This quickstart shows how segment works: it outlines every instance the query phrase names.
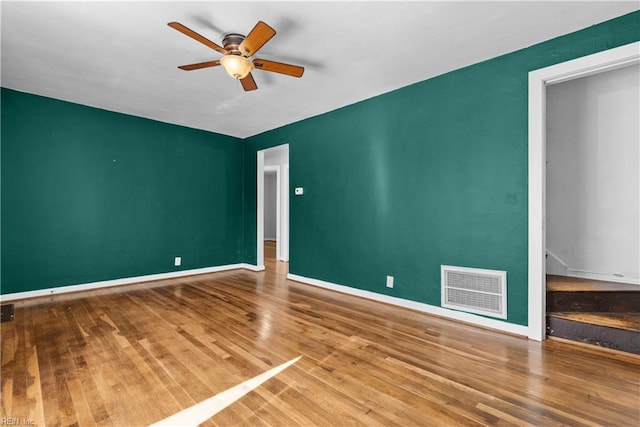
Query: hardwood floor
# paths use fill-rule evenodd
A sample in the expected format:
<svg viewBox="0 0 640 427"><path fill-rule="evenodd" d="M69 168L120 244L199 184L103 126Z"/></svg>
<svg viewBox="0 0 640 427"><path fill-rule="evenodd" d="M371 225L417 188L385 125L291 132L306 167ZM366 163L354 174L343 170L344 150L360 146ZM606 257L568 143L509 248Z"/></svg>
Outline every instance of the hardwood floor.
<svg viewBox="0 0 640 427"><path fill-rule="evenodd" d="M217 426L434 425L588 425L631 426L640 425L640 357L553 340L540 343L286 280L287 264L273 260L273 249L265 248L267 271L258 273L240 270L15 302L15 320L1 324L2 395L0 421L10 418L27 419L41 426L101 425L138 426L157 422L301 355L296 363L211 417L203 425Z"/></svg>

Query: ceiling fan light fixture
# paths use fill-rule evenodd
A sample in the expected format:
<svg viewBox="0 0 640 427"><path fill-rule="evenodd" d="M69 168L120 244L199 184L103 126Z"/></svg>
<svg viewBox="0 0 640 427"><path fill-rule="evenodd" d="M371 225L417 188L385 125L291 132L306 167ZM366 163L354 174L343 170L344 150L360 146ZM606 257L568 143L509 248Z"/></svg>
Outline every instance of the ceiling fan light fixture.
<svg viewBox="0 0 640 427"><path fill-rule="evenodd" d="M249 58L254 56L261 48L265 44L276 34L275 30L262 21L259 21L246 37L240 34L232 33L225 35L222 41L223 46L219 45L181 24L177 22L167 23L170 27L224 55L220 60L214 60L179 66L178 68L185 71L189 71L213 67L222 66L231 77L240 81L244 91L252 91L257 89L257 85L250 72L255 69L282 74L294 77L302 77L305 68L299 66L256 58L252 62Z"/></svg>
<svg viewBox="0 0 640 427"><path fill-rule="evenodd" d="M233 54L229 54L224 56L220 59L220 63L230 76L236 79L242 79L246 77L253 69L253 65L251 61L247 58L243 56Z"/></svg>

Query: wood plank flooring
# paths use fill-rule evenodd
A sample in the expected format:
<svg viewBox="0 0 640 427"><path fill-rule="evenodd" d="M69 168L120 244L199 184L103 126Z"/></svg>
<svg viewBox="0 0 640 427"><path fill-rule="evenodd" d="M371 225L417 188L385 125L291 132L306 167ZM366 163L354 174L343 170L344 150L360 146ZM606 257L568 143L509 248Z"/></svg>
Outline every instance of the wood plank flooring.
<svg viewBox="0 0 640 427"><path fill-rule="evenodd" d="M640 425L640 357L553 340L540 343L286 280L286 263L274 261L272 248L266 247L267 271L258 273L239 270L15 302L15 320L1 324L1 351L2 381L0 419L28 419L40 426L141 426L157 422L292 359L302 355L302 359L205 422L207 426L321 426L550 425L631 426Z"/></svg>

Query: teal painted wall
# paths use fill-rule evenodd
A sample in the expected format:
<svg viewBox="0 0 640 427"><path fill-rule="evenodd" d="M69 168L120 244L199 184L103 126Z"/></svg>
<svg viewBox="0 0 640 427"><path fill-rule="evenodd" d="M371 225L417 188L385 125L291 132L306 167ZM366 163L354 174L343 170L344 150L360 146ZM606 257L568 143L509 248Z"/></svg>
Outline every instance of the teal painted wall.
<svg viewBox="0 0 640 427"><path fill-rule="evenodd" d="M290 187L305 187L305 196L290 195L290 273L434 305L440 306L440 264L504 270L508 272L508 322L527 325L527 169L528 71L640 40L640 13L636 12L595 26L416 84L337 110L249 138L244 156L245 168L244 261L255 264L256 151L285 143L290 145ZM386 274L396 276L393 290L385 287Z"/></svg>
<svg viewBox="0 0 640 427"><path fill-rule="evenodd" d="M243 142L239 139L83 106L9 90L1 89L1 124L2 294L179 270L238 263L242 256L242 158ZM173 267L174 256L182 256L182 267Z"/></svg>
<svg viewBox="0 0 640 427"><path fill-rule="evenodd" d="M305 196L290 198L290 273L440 306L440 264L449 264L507 270L509 285L509 322L527 325L527 77L528 71L640 40L640 11L616 19L315 117L249 138L244 144L238 139L2 89L1 168L2 189L1 294L241 262L255 263L256 150L290 143L290 186L305 186ZM394 290L384 287L387 274L396 277ZM173 267L173 256L183 256L183 267Z"/></svg>

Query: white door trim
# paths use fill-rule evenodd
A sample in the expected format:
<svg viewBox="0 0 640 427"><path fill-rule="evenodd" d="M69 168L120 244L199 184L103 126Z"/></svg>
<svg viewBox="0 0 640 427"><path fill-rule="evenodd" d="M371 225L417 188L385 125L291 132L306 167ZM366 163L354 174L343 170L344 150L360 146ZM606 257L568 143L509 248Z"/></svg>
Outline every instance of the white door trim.
<svg viewBox="0 0 640 427"><path fill-rule="evenodd" d="M257 186L256 191L257 195L256 206L256 215L257 219L256 228L257 233L256 256L256 264L258 268L264 269L264 248L263 244L264 240L264 150L257 151Z"/></svg>
<svg viewBox="0 0 640 427"><path fill-rule="evenodd" d="M545 204L546 170L546 86L631 65L640 63L640 41L626 45L529 72L528 108L529 114L528 153L528 299L528 338L540 341L544 340L546 335L545 260L546 236L546 208Z"/></svg>
<svg viewBox="0 0 640 427"><path fill-rule="evenodd" d="M289 165L287 162L282 173L282 194L281 192L282 208L281 216L282 222L282 227L280 236L282 239L281 251L279 261L289 262L289 207L290 203L289 198Z"/></svg>
<svg viewBox="0 0 640 427"><path fill-rule="evenodd" d="M282 244L281 235L281 169L279 165L264 165L264 172L276 172L276 259L281 259Z"/></svg>

